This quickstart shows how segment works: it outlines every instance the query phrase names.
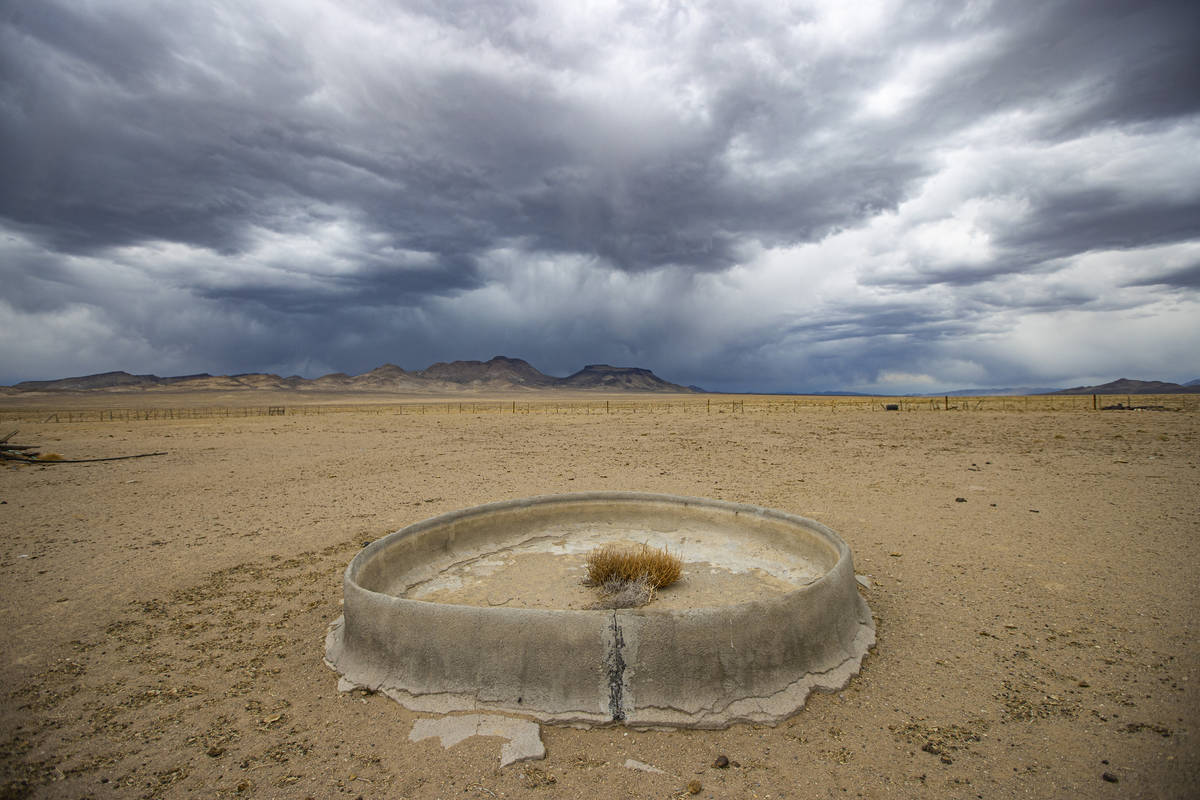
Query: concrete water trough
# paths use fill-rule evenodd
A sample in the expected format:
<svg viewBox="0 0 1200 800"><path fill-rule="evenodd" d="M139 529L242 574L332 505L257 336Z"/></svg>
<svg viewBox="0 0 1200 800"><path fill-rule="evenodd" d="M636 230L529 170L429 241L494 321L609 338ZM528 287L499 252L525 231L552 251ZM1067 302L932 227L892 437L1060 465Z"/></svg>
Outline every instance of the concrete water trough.
<svg viewBox="0 0 1200 800"><path fill-rule="evenodd" d="M326 640L326 663L342 675L341 689L360 687L382 692L417 711L501 710L566 724L621 723L635 727L676 726L716 728L743 721L773 724L801 708L812 689L834 691L845 686L874 642L874 620L858 592L850 550L836 533L813 520L765 508L706 499L623 492L594 492L505 501L449 513L392 533L361 550L344 573L344 615L332 624ZM639 608L596 609L597 590L583 585L587 553L606 544L643 544L668 550L683 559L683 578Z"/></svg>

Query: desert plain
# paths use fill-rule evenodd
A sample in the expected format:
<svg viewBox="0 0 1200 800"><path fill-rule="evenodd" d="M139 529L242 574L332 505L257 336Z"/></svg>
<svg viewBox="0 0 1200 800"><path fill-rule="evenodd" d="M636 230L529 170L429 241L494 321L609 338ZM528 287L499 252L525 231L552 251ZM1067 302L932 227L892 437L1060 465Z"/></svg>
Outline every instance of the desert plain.
<svg viewBox="0 0 1200 800"><path fill-rule="evenodd" d="M16 440L73 459L164 452L144 459L44 465L0 464L0 798L661 798L694 796L718 798L1182 798L1200 795L1200 643L1200 415L1195 411L1094 411L1086 404L1051 410L1011 403L960 403L953 411L916 403L891 413L876 404L689 397L560 398L431 398L418 409L352 397L278 401L285 415L218 413L237 398L156 396L154 403L210 410L201 415L64 415L62 401L5 400L0 419ZM718 731L542 727L546 759L499 767L499 739L475 737L444 749L436 739L408 741L417 714L379 694L337 691L337 676L323 662L325 629L339 616L342 572L364 543L436 514L493 501L554 493L607 489L671 493L762 505L817 519L848 542L877 626L877 644L844 691L811 695L805 708L774 727L741 725ZM130 401L95 398L73 403L81 411ZM659 771L630 769L630 758Z"/></svg>

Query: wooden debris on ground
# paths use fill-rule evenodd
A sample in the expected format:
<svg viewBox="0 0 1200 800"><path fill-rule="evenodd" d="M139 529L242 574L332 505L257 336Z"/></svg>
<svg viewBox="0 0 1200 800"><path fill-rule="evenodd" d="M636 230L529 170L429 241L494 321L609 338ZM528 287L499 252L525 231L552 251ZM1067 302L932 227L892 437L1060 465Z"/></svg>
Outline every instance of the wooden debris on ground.
<svg viewBox="0 0 1200 800"><path fill-rule="evenodd" d="M74 459L67 459L56 453L39 453L37 445L26 445L14 444L9 441L18 431L14 430L0 437L0 461L13 461L21 463L51 464L70 463L82 463L119 460L166 455L166 452L159 452L100 458Z"/></svg>

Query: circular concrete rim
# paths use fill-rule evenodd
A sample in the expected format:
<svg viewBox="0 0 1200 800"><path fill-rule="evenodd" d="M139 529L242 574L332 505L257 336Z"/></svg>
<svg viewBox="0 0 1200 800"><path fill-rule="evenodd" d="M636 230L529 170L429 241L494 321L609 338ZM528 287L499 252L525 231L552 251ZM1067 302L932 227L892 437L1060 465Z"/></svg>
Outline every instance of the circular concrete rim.
<svg viewBox="0 0 1200 800"><path fill-rule="evenodd" d="M742 721L773 724L801 708L812 689L835 691L847 683L874 642L874 621L856 587L851 552L839 535L817 521L773 509L702 498L631 492L584 492L504 501L455 511L413 524L372 543L354 557L343 576L344 614L331 625L326 642L326 664L343 675L340 687L379 690L417 711L500 710L527 714L546 721L586 725L616 722L638 727L678 726L716 728ZM399 597L364 587L375 572L399 565L399 554L432 546L448 552L460 531L495 517L527 517L604 507L663 511L728 519L734 533L751 525L808 539L803 543L828 554L828 568L817 580L771 599L691 609L552 610L443 604Z"/></svg>

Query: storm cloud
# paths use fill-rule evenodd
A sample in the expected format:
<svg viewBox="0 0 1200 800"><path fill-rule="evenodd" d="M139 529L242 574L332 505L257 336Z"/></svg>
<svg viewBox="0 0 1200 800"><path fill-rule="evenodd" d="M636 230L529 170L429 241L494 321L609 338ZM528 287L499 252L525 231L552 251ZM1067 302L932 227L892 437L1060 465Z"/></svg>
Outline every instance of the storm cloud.
<svg viewBox="0 0 1200 800"><path fill-rule="evenodd" d="M650 367L667 379L714 389L920 391L979 386L1073 384L1125 376L1185 381L1200 376L1200 7L1191 2L609 2L406 2L117 0L99 5L43 0L0 5L0 331L0 383L119 369L141 372L361 372L388 361L416 369L438 360L514 355L557 375L597 361Z"/></svg>

